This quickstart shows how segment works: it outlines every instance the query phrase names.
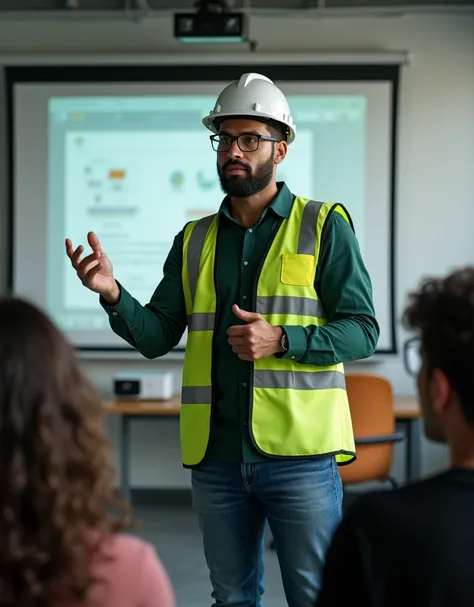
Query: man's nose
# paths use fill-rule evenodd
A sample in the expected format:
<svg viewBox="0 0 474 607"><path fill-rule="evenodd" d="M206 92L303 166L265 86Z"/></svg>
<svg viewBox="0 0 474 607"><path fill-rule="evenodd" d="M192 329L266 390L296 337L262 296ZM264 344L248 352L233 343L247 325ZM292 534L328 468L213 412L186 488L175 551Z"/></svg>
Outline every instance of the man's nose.
<svg viewBox="0 0 474 607"><path fill-rule="evenodd" d="M232 158L241 158L243 157L243 153L239 147L237 141L238 140L234 140L231 145L230 149L228 151L228 156Z"/></svg>

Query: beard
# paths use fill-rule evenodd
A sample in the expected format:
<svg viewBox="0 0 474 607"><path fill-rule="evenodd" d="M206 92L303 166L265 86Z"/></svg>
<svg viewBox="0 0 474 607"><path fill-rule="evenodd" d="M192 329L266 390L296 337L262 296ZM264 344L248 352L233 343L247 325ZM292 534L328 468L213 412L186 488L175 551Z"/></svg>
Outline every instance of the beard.
<svg viewBox="0 0 474 607"><path fill-rule="evenodd" d="M273 152L269 159L256 167L254 173L249 165L237 160L229 160L222 168L217 165L217 170L221 187L224 193L237 198L247 198L263 190L270 182L272 178L274 169ZM244 168L246 172L242 174L234 175L230 175L225 173L226 168L232 165Z"/></svg>

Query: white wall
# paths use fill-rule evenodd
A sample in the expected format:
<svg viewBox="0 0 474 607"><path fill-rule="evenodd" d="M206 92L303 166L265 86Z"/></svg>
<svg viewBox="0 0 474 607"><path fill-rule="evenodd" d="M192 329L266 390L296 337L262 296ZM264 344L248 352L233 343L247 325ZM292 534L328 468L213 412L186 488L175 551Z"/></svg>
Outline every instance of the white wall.
<svg viewBox="0 0 474 607"><path fill-rule="evenodd" d="M377 18L362 17L325 19L256 17L252 20L251 37L257 40L261 52L282 52L409 50L412 56L411 64L404 68L401 83L397 216L396 292L398 313L402 308L409 291L416 286L423 275L444 273L453 267L474 262L474 239L471 234L474 221L474 183L472 178L474 163L474 13L456 15L411 15L403 17ZM95 23L0 23L0 55L12 53L124 53L181 52L186 51L171 37L172 25L169 17L143 24L105 22ZM189 485L189 475L180 465L177 421L138 423L134 432L134 449L132 479L134 486L182 487ZM105 395L110 394L111 378L118 368L166 366L179 370L179 363L156 361L127 363L87 361L83 367ZM413 381L404 372L400 356L370 364L370 370L384 375L392 381L397 395L414 393ZM446 449L423 442L423 473L428 474L446 464ZM113 443L118 447L118 422L114 419L109 422ZM0 212L0 245L5 237L4 200ZM402 472L401 452L396 452L395 475L401 477ZM0 259L5 259L5 246L0 249Z"/></svg>

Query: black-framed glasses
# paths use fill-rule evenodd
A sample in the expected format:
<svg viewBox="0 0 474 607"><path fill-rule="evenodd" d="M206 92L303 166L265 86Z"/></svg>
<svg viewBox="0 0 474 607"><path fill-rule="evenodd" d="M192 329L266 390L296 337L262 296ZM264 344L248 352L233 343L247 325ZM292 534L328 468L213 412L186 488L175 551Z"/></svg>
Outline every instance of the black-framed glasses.
<svg viewBox="0 0 474 607"><path fill-rule="evenodd" d="M237 136L233 136L225 134L210 135L211 144L215 152L228 152L236 140L240 150L244 152L255 152L259 147L261 141L265 141L278 142L279 140L273 137L250 133L246 134L241 134Z"/></svg>
<svg viewBox="0 0 474 607"><path fill-rule="evenodd" d="M404 345L404 365L407 372L414 377L417 377L422 365L421 346L421 341L419 337L414 337L407 340Z"/></svg>

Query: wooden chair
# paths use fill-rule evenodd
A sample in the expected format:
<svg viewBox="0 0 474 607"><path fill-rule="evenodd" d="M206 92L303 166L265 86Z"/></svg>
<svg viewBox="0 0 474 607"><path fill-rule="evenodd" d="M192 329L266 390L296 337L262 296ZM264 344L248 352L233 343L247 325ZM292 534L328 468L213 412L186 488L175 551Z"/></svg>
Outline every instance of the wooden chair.
<svg viewBox="0 0 474 607"><path fill-rule="evenodd" d="M391 384L387 379L373 374L346 374L346 386L351 414L356 447L357 459L351 464L338 467L344 485L379 480L388 480L394 488L397 483L390 475L393 459L394 443L404 439L403 433L395 432L394 400Z"/></svg>

